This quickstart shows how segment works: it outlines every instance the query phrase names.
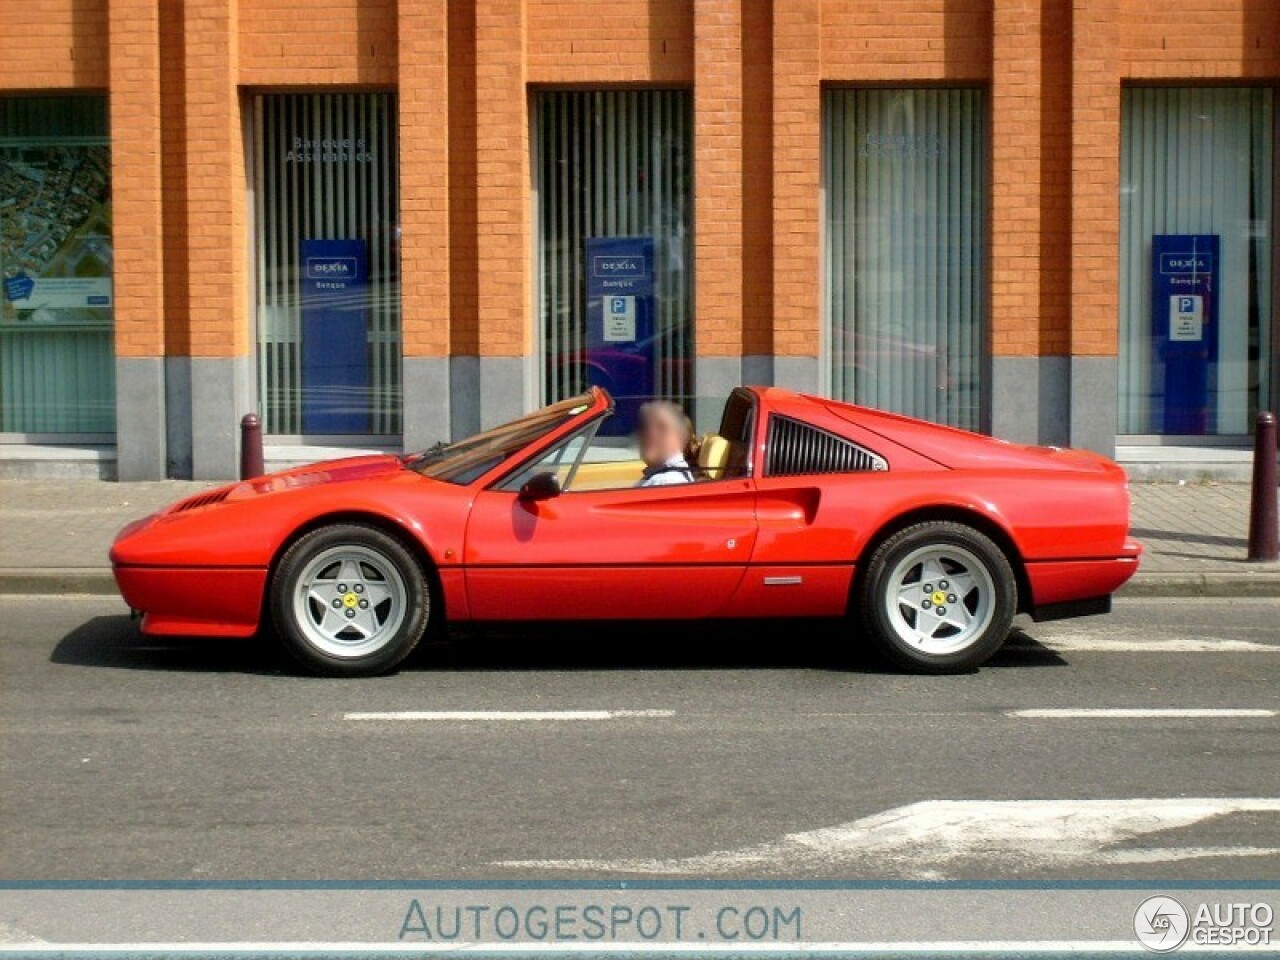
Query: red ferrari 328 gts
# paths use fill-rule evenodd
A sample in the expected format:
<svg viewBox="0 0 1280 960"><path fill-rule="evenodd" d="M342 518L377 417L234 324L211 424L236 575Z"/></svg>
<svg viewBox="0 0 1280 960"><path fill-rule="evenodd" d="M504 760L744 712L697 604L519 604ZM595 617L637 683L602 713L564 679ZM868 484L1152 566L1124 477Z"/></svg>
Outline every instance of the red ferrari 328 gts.
<svg viewBox="0 0 1280 960"><path fill-rule="evenodd" d="M123 529L110 552L119 587L149 633L251 637L270 620L287 648L314 672L344 676L382 674L403 661L427 633L454 621L680 618L848 617L851 644L863 635L903 669L934 674L972 670L999 649L1019 611L1040 619L1106 612L1112 593L1136 571L1141 547L1128 538L1129 502L1125 474L1113 462L1088 452L1013 445L970 433L776 388L738 388L729 395L719 432L702 439L695 483L637 488L642 466L622 441L599 433L614 404L599 388L469 439L408 456L365 456L309 466L201 493Z"/></svg>

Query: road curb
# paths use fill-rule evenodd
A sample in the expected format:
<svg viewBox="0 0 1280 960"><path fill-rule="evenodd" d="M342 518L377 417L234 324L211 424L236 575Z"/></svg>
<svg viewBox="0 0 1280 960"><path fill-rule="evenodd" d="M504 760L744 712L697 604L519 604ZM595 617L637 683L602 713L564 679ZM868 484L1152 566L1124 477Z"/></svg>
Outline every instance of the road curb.
<svg viewBox="0 0 1280 960"><path fill-rule="evenodd" d="M1280 597L1280 569L1254 571L1199 573L1195 572L1139 575L1122 587L1117 596L1126 598L1165 597L1247 598L1254 597Z"/></svg>
<svg viewBox="0 0 1280 960"><path fill-rule="evenodd" d="M32 568L24 570L10 570L0 571L0 595L72 595L76 594L109 595L119 592L109 568Z"/></svg>
<svg viewBox="0 0 1280 960"><path fill-rule="evenodd" d="M1167 598L1190 597L1223 598L1280 597L1280 566L1261 570L1201 573L1197 572L1140 574L1121 589L1117 596L1125 598ZM34 569L0 571L0 595L115 595L118 591L110 570L105 568L32 568Z"/></svg>

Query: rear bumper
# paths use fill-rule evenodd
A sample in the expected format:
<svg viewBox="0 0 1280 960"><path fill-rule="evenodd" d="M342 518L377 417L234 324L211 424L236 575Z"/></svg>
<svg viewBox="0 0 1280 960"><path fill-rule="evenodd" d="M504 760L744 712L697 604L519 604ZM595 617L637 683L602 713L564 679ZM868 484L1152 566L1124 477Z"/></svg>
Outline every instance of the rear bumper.
<svg viewBox="0 0 1280 960"><path fill-rule="evenodd" d="M1067 616L1105 612L1106 607L1100 601L1109 597L1133 576L1138 569L1141 546L1132 542L1126 545L1124 555L1112 558L1031 562L1025 566L1031 592L1031 614L1036 619L1056 619Z"/></svg>
<svg viewBox="0 0 1280 960"><path fill-rule="evenodd" d="M112 570L123 598L130 607L142 613L142 629L146 634L233 637L251 637L258 629L267 574L267 569L246 568L152 567L116 563Z"/></svg>

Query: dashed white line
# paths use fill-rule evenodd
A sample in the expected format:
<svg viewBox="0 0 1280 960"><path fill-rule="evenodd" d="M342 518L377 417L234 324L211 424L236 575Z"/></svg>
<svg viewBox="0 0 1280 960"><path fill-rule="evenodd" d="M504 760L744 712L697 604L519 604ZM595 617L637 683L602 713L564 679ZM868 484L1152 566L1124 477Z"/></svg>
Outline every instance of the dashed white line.
<svg viewBox="0 0 1280 960"><path fill-rule="evenodd" d="M1118 652L1175 653L1280 653L1280 645L1226 638L1175 636L1150 638L1136 631L1119 628L1103 636L1083 633L1067 633L1037 638L1044 646L1052 650L1066 652Z"/></svg>
<svg viewBox="0 0 1280 960"><path fill-rule="evenodd" d="M1067 719L1122 718L1126 719L1149 718L1268 718L1280 715L1280 711L1260 708L1035 708L1004 711L1007 716L1032 719Z"/></svg>
<svg viewBox="0 0 1280 960"><path fill-rule="evenodd" d="M481 710L433 711L396 711L350 712L344 714L344 719L355 721L541 721L563 721L606 720L640 718L664 718L674 716L675 710L654 709L636 710L583 709L579 710L541 711Z"/></svg>

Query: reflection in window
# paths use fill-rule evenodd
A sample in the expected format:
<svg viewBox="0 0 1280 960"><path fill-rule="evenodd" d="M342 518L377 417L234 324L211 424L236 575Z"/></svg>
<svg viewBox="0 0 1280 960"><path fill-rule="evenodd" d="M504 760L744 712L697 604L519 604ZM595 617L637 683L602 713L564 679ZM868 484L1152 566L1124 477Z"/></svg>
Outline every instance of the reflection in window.
<svg viewBox="0 0 1280 960"><path fill-rule="evenodd" d="M547 91L536 94L535 166L538 291L544 367L544 398L549 402L595 384L607 388L617 401L617 415L605 431L624 434L632 428L634 412L641 401L657 395L692 402L691 241L692 185L689 94L685 91L636 90L632 91Z"/></svg>
<svg viewBox="0 0 1280 960"><path fill-rule="evenodd" d="M111 199L106 97L97 96L0 97L0 361L0 433L99 434L115 430Z"/></svg>
<svg viewBox="0 0 1280 960"><path fill-rule="evenodd" d="M979 427L983 328L984 203L984 139L981 92L973 89L831 89L824 94L824 151L826 288L825 293L832 393L839 398L971 429Z"/></svg>
<svg viewBox="0 0 1280 960"><path fill-rule="evenodd" d="M1269 407L1271 374L1272 217L1274 109L1272 90L1265 88L1128 88L1123 91L1121 126L1121 271L1119 403L1120 432L1132 434L1245 434L1257 409Z"/></svg>
<svg viewBox="0 0 1280 960"><path fill-rule="evenodd" d="M254 98L254 201L258 361L265 429L273 434L338 435L395 435L401 430L399 230L395 96L378 93L260 95Z"/></svg>

